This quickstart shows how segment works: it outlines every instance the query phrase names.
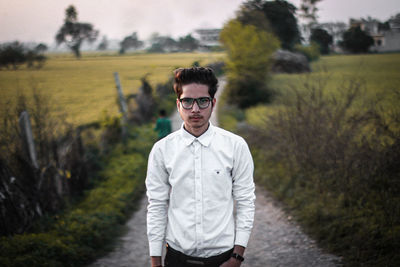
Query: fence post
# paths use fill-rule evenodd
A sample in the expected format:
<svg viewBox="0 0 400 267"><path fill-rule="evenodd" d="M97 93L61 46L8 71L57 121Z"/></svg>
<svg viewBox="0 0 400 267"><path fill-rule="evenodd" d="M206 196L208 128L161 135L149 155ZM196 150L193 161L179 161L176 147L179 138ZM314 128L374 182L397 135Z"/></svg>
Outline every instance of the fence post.
<svg viewBox="0 0 400 267"><path fill-rule="evenodd" d="M32 166L36 169L40 168L39 167L37 162L37 158L35 148L34 142L29 115L27 111L23 111L20 116L19 119L19 124L23 135L25 148L28 153Z"/></svg>
<svg viewBox="0 0 400 267"><path fill-rule="evenodd" d="M128 112L127 104L125 98L123 94L121 85L118 72L114 72L114 77L116 85L118 96L119 101L120 111L122 114L122 137L124 141L127 135L127 110Z"/></svg>

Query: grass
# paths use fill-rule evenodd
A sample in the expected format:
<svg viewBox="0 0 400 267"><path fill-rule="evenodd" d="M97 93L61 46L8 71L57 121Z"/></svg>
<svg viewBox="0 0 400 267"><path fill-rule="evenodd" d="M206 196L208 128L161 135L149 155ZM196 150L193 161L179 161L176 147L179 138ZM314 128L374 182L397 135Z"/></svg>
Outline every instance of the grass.
<svg viewBox="0 0 400 267"><path fill-rule="evenodd" d="M371 99L378 97L384 97L385 104L394 105L398 104L392 102L392 95L396 89L400 88L400 54L374 54L372 55L337 55L321 57L319 61L313 63L312 68L313 72L310 75L306 74L297 74L293 75L285 74L274 75L271 82L271 87L283 95L287 95L288 88L303 82L307 76L313 79L322 77L329 78L326 90L334 92L337 87L341 86L341 82L345 79L357 78L366 84L365 92L367 97Z"/></svg>
<svg viewBox="0 0 400 267"><path fill-rule="evenodd" d="M148 79L153 86L160 82L164 82L176 67L190 67L194 61L198 61L202 65L219 60L225 55L221 53L186 53L164 54L129 54L124 56L104 55L97 53L85 54L79 61L68 54L59 54L51 55L42 69L38 70L30 70L23 67L16 71L8 70L0 70L0 106L7 104L19 92L30 91L33 86L46 94L51 95L54 102L54 108L57 113L68 114L68 121L76 125L88 123L98 120L103 109L112 115L118 114L118 106L116 102L116 93L113 73L118 71L123 90L125 95L136 93L141 84L140 78L148 73Z"/></svg>

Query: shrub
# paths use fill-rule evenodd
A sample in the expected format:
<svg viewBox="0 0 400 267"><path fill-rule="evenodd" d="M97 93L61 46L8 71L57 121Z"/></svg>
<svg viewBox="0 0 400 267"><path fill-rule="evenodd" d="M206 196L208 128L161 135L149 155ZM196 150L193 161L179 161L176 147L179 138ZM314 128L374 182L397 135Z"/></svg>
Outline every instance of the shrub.
<svg viewBox="0 0 400 267"><path fill-rule="evenodd" d="M63 213L53 217L53 223L39 233L29 233L0 238L0 262L2 266L84 266L104 252L105 247L119 232L119 225L123 224L135 207L135 203L144 190L144 181L146 166L146 158L156 137L150 125L134 128L130 133L131 138L124 144L117 145L108 156L103 158L103 169L100 174L101 179L94 189L87 192L82 201Z"/></svg>
<svg viewBox="0 0 400 267"><path fill-rule="evenodd" d="M79 131L74 131L70 125L66 124L62 116L54 116L50 107L50 99L39 93L37 89L33 86L32 95L19 95L17 101L9 101L15 105L10 104L3 107L3 118L1 122L0 135L0 192L4 199L0 204L0 209L5 218L1 220L1 235L10 235L23 232L29 229L35 220L48 213L55 212L65 205L65 201L73 196L80 196L87 184L87 170L85 165L84 152L81 141ZM18 120L22 111L27 111L30 115L30 122L34 139L34 149L36 153L36 161L32 160L27 151L27 145Z"/></svg>
<svg viewBox="0 0 400 267"><path fill-rule="evenodd" d="M30 49L21 43L17 42L12 43L7 43L0 45L0 69L4 68L8 69L11 68L15 70L20 66L26 63L28 68L40 68L45 64L46 58L42 53L48 48L43 44L37 45L34 49Z"/></svg>
<svg viewBox="0 0 400 267"><path fill-rule="evenodd" d="M295 47L295 51L302 53L304 55L305 55L309 62L318 60L320 56L320 49L318 44L313 42L312 41L311 45L306 46L298 44Z"/></svg>
<svg viewBox="0 0 400 267"><path fill-rule="evenodd" d="M378 111L379 102L370 105L362 101L364 83L353 79L341 84L336 93L328 94L324 89L326 80L320 80L316 83L304 81L304 91L293 87L292 98L287 98L286 104L279 111L264 118L264 123L258 122L254 129L250 129L249 140L253 148L257 168L255 177L262 183L266 185L294 209L299 218L318 239L335 252L344 255L349 265L358 264L365 266L395 266L399 264L396 249L398 245L400 221L399 205L400 185L400 170L397 163L400 159L400 115L398 110L384 116Z"/></svg>

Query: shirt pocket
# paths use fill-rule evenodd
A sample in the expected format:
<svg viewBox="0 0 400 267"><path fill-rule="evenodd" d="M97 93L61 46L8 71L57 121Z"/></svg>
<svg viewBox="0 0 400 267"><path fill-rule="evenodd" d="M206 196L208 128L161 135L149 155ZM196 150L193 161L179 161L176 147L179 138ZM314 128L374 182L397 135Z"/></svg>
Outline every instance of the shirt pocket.
<svg viewBox="0 0 400 267"><path fill-rule="evenodd" d="M214 168L204 171L205 176L203 178L203 193L205 197L206 202L211 203L225 202L231 199L232 193L232 179L230 173L223 169ZM222 204L224 203L219 203Z"/></svg>

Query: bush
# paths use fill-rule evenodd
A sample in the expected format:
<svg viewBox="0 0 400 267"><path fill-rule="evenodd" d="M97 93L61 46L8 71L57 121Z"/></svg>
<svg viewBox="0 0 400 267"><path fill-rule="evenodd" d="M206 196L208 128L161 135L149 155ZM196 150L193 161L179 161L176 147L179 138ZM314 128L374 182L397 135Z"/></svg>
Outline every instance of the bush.
<svg viewBox="0 0 400 267"><path fill-rule="evenodd" d="M4 217L0 222L1 226L0 235L8 235L24 232L31 228L34 221L46 214L58 211L70 198L81 195L87 184L87 176L86 161L79 131L75 131L71 126L67 124L62 116L54 116L50 107L50 99L39 93L34 86L31 95L19 95L17 99L4 106L2 111L3 117L1 121L0 134L0 194L5 198L0 203L0 210ZM19 122L20 114L24 111L28 112L34 141L33 147L36 152L36 161L32 160L22 131Z"/></svg>
<svg viewBox="0 0 400 267"><path fill-rule="evenodd" d="M306 46L298 44L295 47L295 51L296 51L305 55L309 62L315 61L319 59L320 55L320 49L318 44L313 42L312 41L311 45Z"/></svg>
<svg viewBox="0 0 400 267"><path fill-rule="evenodd" d="M40 68L45 64L46 58L42 53L48 48L42 44L37 45L34 49L29 49L24 45L18 42L14 42L12 43L7 43L0 45L0 69L4 68L9 69L11 68L15 70L20 66L26 63L28 68Z"/></svg>
<svg viewBox="0 0 400 267"><path fill-rule="evenodd" d="M354 79L343 83L336 93L327 94L324 89L325 80L320 80L316 83L304 81L304 90L293 88L293 98L287 98L287 103L277 112L266 117L249 131L249 141L253 149L257 168L255 177L293 208L296 215L316 237L321 242L335 252L345 256L348 265L379 266L396 266L400 263L397 255L400 221L400 169L397 163L400 159L400 114L398 110L388 114L386 109L384 117L378 108L378 101L371 105L362 101L364 83Z"/></svg>
<svg viewBox="0 0 400 267"><path fill-rule="evenodd" d="M146 158L156 137L152 130L151 124L133 129L130 133L131 137L125 145L119 144L110 152L109 156L103 159L103 169L100 175L102 179L93 190L87 192L82 202L64 212L52 218L54 222L46 229L37 233L30 233L0 238L0 265L5 266L84 266L104 252L106 245L113 239L120 229L118 225L123 224L135 207L135 202L144 190L144 182L146 166Z"/></svg>

